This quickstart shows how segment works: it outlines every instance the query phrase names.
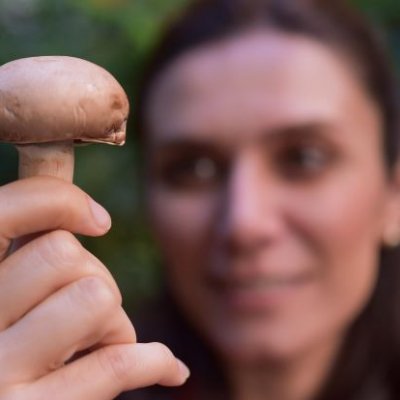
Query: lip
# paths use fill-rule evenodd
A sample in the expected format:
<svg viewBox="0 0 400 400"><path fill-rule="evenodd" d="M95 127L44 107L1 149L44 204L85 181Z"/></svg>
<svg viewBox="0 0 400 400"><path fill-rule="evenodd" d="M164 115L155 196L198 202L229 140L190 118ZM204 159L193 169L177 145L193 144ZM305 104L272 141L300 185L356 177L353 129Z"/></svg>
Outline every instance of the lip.
<svg viewBox="0 0 400 400"><path fill-rule="evenodd" d="M294 275L286 276L279 275L269 276L260 275L244 279L238 279L231 276L221 277L214 277L210 282L215 294L227 309L235 313L243 314L264 313L271 312L283 306L288 303L296 301L313 280L311 275L303 273Z"/></svg>

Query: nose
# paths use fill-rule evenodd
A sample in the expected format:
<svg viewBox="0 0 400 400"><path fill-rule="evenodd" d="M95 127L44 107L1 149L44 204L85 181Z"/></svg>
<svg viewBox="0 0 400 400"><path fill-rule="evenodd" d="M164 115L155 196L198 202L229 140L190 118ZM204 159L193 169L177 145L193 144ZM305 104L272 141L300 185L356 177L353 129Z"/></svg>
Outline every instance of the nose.
<svg viewBox="0 0 400 400"><path fill-rule="evenodd" d="M261 160L248 156L236 161L232 167L227 178L223 199L220 206L217 230L220 242L231 254L242 255L253 254L271 244L282 234L284 226L279 203L279 190L276 182L267 171L266 167Z"/></svg>

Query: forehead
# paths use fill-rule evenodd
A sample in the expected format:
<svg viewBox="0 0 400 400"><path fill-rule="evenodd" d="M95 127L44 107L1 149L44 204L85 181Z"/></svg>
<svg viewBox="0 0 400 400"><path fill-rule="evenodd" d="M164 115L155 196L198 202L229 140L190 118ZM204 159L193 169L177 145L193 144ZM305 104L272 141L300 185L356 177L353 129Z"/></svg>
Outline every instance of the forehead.
<svg viewBox="0 0 400 400"><path fill-rule="evenodd" d="M204 136L217 134L229 140L239 137L244 138L263 132L280 128L284 125L297 125L319 122L351 122L356 114L362 114L361 118L376 117L375 107L357 77L355 68L339 52L317 41L304 37L263 30L250 32L196 49L178 58L158 77L150 93L146 119L150 133L150 141L161 138L173 138L178 135Z"/></svg>

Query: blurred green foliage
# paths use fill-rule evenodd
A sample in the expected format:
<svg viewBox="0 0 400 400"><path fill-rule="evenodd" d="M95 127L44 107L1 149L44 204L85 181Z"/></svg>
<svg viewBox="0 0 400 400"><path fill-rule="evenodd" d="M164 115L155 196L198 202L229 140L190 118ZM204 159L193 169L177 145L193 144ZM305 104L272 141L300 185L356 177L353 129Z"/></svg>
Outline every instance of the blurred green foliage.
<svg viewBox="0 0 400 400"><path fill-rule="evenodd" d="M135 112L135 100L133 96L145 58L162 28L188 0L0 0L0 64L19 58L40 55L58 54L81 57L101 65L113 73L126 89L131 101L133 119ZM127 307L135 306L137 300L153 293L156 289L159 276L157 253L151 244L143 211L142 190L139 177L138 156L133 132L129 131L128 144L122 148L111 148L107 146L95 145L77 149L76 176L75 182L105 206L113 216L113 230L104 238L90 239L82 238L86 246L100 258L110 268L122 290ZM396 58L400 61L400 4L398 0L355 0L377 22L385 27ZM16 179L17 163L16 153L9 145L0 145L0 185Z"/></svg>
<svg viewBox="0 0 400 400"><path fill-rule="evenodd" d="M159 31L170 16L179 10L182 0L138 0L132 1L114 0L0 0L0 64L19 58L41 55L68 55L88 59L108 69L121 83L128 93L134 118L135 106L133 94L146 53L158 35ZM138 299L151 294L157 286L158 270L157 256L149 239L143 212L137 157L133 132L129 130L127 146L120 148L98 145L79 147L76 151L76 167L75 182L105 206L111 213L114 227L106 237L94 239L82 238L86 246L102 260L113 272L122 290L126 302L130 307ZM12 146L2 144L0 148L0 185L15 180L17 172L17 155Z"/></svg>

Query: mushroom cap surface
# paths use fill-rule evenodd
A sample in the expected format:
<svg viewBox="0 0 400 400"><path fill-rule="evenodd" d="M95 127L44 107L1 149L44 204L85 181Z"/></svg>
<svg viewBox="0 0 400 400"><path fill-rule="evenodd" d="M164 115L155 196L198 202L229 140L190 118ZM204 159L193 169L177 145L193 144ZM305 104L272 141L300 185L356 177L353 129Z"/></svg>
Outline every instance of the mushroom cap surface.
<svg viewBox="0 0 400 400"><path fill-rule="evenodd" d="M0 141L18 144L41 143L71 140L77 142L101 142L120 145L125 142L126 123L129 111L129 102L123 89L113 76L104 69L88 61L72 57L62 56L45 56L20 59L0 66Z"/></svg>

